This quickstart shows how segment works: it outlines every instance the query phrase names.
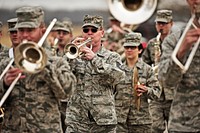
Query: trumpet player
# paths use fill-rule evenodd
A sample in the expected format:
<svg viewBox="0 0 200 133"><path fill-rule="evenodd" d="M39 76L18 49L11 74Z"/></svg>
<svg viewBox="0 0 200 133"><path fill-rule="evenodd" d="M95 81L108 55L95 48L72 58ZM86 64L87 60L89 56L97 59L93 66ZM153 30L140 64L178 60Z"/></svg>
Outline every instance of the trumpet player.
<svg viewBox="0 0 200 133"><path fill-rule="evenodd" d="M40 71L36 73L24 73L20 68L16 67L16 63L8 70L3 78L0 82L1 90L4 93L19 74L22 73L18 81L15 85L10 95L6 100L6 109L9 111L5 111L5 119L2 126L2 132L15 132L19 133L24 132L34 133L45 132L58 133L62 133L60 113L58 106L62 99L66 99L68 94L65 93L65 89L71 89L71 86L75 86L76 80L73 74L69 68L68 62L60 57L53 57L46 51L48 55L46 66ZM25 40L33 42L37 45L37 43L43 36L45 32L46 28L44 22L44 12L41 7L25 6L26 7L21 7L16 10L16 13L18 20L15 26L17 28L20 40L20 41ZM9 60L4 52L4 58L1 62L1 69L2 71L5 67L2 62ZM24 43L20 43L15 49Z"/></svg>
<svg viewBox="0 0 200 133"><path fill-rule="evenodd" d="M65 45L66 45L71 42L73 37L73 33L72 22L70 20L67 20L63 21L59 23L57 28L56 30L58 35L57 36L58 41L55 47L56 47L55 50L56 50L55 53L57 56L62 56L64 55L64 51Z"/></svg>
<svg viewBox="0 0 200 133"><path fill-rule="evenodd" d="M176 87L174 91L174 98L171 106L169 118L168 131L170 133L185 133L189 132L192 133L196 133L200 132L200 102L199 104L200 98L200 70L199 68L200 64L199 60L200 54L200 48L197 46L196 52L192 60L188 70L184 73L182 73L182 68L180 68L177 62L173 61L171 56L179 41L181 44L176 55L177 59L184 64L186 61L190 53L193 49L193 45L197 45L196 41L197 42L200 36L199 12L200 2L199 0L186 0L191 12L191 16L195 15L194 19L192 20L192 24L188 22L189 25L179 31L173 33L167 37L162 44L163 51L159 67L159 73L158 77L165 87ZM189 26L188 30L184 30L188 27ZM183 34L183 39L180 39ZM185 35L182 33L186 33Z"/></svg>
<svg viewBox="0 0 200 133"><path fill-rule="evenodd" d="M66 118L65 122L67 127L66 133L72 133L76 132L85 133L89 132L98 133L103 132L108 133L112 133L116 132L117 118L115 109L114 90L117 86L120 81L124 79L124 72L117 67L122 64L120 58L119 54L110 51L104 48L101 43L101 39L104 35L103 22L102 16L96 15L85 15L83 19L82 32L82 36L85 40L91 38L92 41L84 46L80 47L80 52L84 53L80 58L76 58L71 60L70 64L74 73L77 78L77 86L72 96L69 101L66 111ZM77 40L75 38L74 42Z"/></svg>
<svg viewBox="0 0 200 133"><path fill-rule="evenodd" d="M155 24L156 29L158 33L158 35L154 38L149 41L147 47L142 56L143 61L150 65L154 68L155 75L157 76L158 74L158 67L160 59L160 57L163 51L162 46L163 45L161 45L166 36L170 34L173 24L173 20L172 11L163 9L164 10L158 10L156 15ZM160 98L155 100L151 100L149 110L152 117L152 133L160 133L164 131L166 129L169 117L169 112L171 105L173 97L173 89L171 88L163 88L162 84L159 85L162 87L162 93Z"/></svg>
<svg viewBox="0 0 200 133"><path fill-rule="evenodd" d="M135 32L131 33L128 33L125 37L125 41L123 45L125 50L125 60L124 64L121 69L125 71L126 77L125 81L121 83L116 91L116 94L115 99L117 116L118 120L117 133L150 133L151 131L151 123L152 123L150 114L148 109L149 105L148 103L148 99L156 99L160 97L161 91L160 86L159 88L159 83L153 72L153 69L140 58L140 54L142 53L143 47L141 43L141 37L142 37L141 33Z"/></svg>

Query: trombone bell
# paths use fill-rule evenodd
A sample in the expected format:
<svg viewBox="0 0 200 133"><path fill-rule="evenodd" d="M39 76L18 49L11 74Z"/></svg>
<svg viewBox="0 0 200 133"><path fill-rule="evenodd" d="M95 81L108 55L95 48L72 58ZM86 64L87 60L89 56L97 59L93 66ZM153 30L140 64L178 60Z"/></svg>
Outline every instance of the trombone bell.
<svg viewBox="0 0 200 133"><path fill-rule="evenodd" d="M19 47L16 47L15 52L15 57L16 55L15 61L16 65L22 70L28 73L36 73L40 71L46 66L47 60L47 56L42 47L39 47L36 43L32 42L27 42L19 45Z"/></svg>

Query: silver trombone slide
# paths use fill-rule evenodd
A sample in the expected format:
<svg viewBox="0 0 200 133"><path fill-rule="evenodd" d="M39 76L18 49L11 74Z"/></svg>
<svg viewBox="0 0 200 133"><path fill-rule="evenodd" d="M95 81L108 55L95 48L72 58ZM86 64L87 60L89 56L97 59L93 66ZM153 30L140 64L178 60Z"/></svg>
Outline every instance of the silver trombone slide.
<svg viewBox="0 0 200 133"><path fill-rule="evenodd" d="M0 106L1 108L7 98L9 96L15 85L19 79L22 73L19 73L18 75L9 87L8 89L1 99L0 104Z"/></svg>
<svg viewBox="0 0 200 133"><path fill-rule="evenodd" d="M171 56L173 61L182 69L182 73L185 73L189 68L193 58L196 52L196 51L198 48L200 41L200 36L197 41L194 45L186 62L185 65L180 62L177 58L177 53L179 50L184 39L187 32L190 28L192 25L195 29L196 27L193 23L193 21L195 17L195 15L192 15L192 16L189 21L182 35L175 48Z"/></svg>

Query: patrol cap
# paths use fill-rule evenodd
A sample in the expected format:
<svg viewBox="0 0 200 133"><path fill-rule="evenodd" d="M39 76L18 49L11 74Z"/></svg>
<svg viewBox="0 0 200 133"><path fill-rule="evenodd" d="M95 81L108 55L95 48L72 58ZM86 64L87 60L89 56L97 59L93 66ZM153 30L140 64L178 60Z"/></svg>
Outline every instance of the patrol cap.
<svg viewBox="0 0 200 133"><path fill-rule="evenodd" d="M173 17L172 16L172 10L159 10L157 11L157 15L155 21L156 22L163 22L167 23L172 21Z"/></svg>
<svg viewBox="0 0 200 133"><path fill-rule="evenodd" d="M40 23L44 22L44 13L41 7L32 7L26 6L28 7L22 7L16 10L17 18L18 16L18 21L15 27L16 28L37 28L42 24Z"/></svg>
<svg viewBox="0 0 200 133"><path fill-rule="evenodd" d="M103 27L103 18L101 16L95 15L96 16L85 15L83 19L83 24L82 28L86 26L92 26L98 28Z"/></svg>
<svg viewBox="0 0 200 133"><path fill-rule="evenodd" d="M0 20L0 31L2 31L2 28L3 24Z"/></svg>
<svg viewBox="0 0 200 133"><path fill-rule="evenodd" d="M125 37L124 46L123 44L124 48L126 46L139 46L141 43L142 34L137 32L132 32L125 35Z"/></svg>
<svg viewBox="0 0 200 133"><path fill-rule="evenodd" d="M58 19L51 30L52 31L56 31L57 29L61 24L61 23Z"/></svg>
<svg viewBox="0 0 200 133"><path fill-rule="evenodd" d="M58 24L56 28L56 30L60 30L70 32L69 26L65 23L61 22L58 22Z"/></svg>
<svg viewBox="0 0 200 133"><path fill-rule="evenodd" d="M15 26L17 22L18 18L12 18L8 20L7 21L8 25L8 29L9 33L11 31L17 31L17 28L16 30Z"/></svg>
<svg viewBox="0 0 200 133"><path fill-rule="evenodd" d="M66 21L60 22L59 21L57 28L56 26L56 30L60 30L69 32L70 34L72 31L72 22L68 21L64 20Z"/></svg>

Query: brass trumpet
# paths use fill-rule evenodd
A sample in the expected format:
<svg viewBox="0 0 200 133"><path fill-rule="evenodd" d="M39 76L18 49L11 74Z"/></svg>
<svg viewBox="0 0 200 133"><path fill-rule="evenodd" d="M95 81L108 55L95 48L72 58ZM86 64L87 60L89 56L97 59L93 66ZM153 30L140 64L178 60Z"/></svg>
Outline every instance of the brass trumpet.
<svg viewBox="0 0 200 133"><path fill-rule="evenodd" d="M175 48L172 54L172 56L171 56L173 61L182 69L182 73L185 73L189 68L193 58L196 52L196 51L198 48L200 41L200 37L199 37L197 42L192 46L194 46L185 64L185 65L180 62L177 58L177 52L178 52L185 37L188 30L192 27L197 28L195 24L193 22L196 16L194 13L188 22L184 31Z"/></svg>
<svg viewBox="0 0 200 133"><path fill-rule="evenodd" d="M82 54L80 51L80 47L81 47L92 41L91 37L90 39L89 37L88 39L78 45L77 45L74 43L73 42L66 45L64 49L64 51L66 55L69 59L73 59L76 58ZM90 49L91 47L93 45L90 45Z"/></svg>

